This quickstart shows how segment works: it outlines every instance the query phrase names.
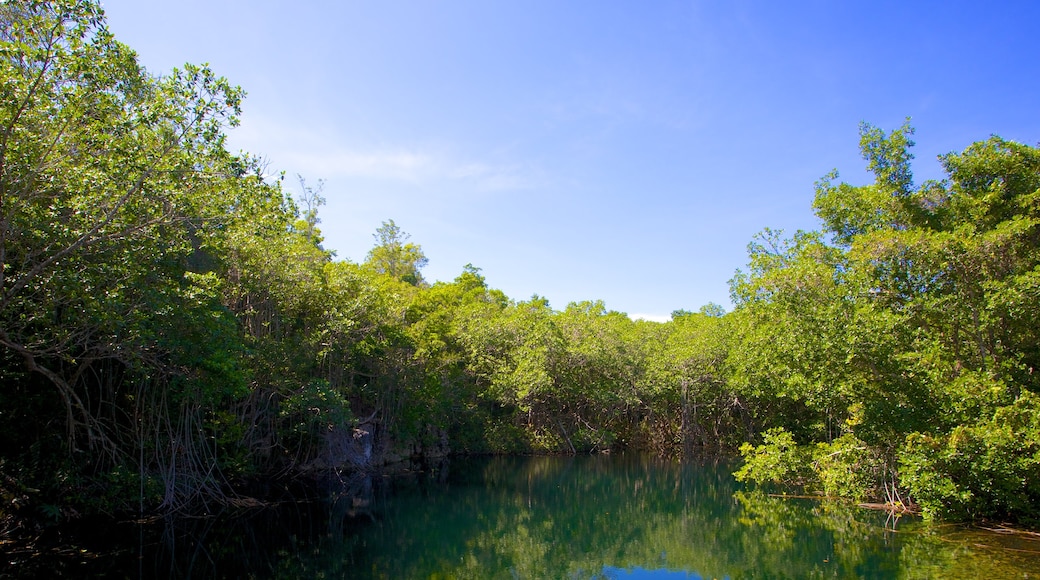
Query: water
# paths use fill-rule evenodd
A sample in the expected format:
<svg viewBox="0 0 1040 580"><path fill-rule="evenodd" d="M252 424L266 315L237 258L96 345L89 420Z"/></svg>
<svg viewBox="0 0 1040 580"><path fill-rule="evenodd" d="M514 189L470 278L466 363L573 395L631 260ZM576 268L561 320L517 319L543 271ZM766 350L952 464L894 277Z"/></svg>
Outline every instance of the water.
<svg viewBox="0 0 1040 580"><path fill-rule="evenodd" d="M275 508L242 511L217 517L170 520L142 526L127 523L98 528L87 534L70 532L60 554L9 560L16 575L144 577L367 578L659 578L664 579L761 578L1040 578L1040 538L1027 535L994 534L953 526L928 525L912 517L895 518L887 514L819 500L789 499L745 491L731 479L732 464L709 461L678 463L632 455L603 456L453 459L426 471L405 476L354 479L337 484L337 493L318 501L286 502Z"/></svg>

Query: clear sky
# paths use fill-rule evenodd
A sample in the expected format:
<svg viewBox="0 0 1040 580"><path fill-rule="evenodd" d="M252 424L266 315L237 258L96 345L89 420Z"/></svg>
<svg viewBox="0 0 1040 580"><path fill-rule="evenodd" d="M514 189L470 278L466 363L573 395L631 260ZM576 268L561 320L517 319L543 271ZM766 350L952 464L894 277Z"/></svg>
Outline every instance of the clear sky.
<svg viewBox="0 0 1040 580"><path fill-rule="evenodd" d="M265 156L273 173L285 170L287 189L298 194L297 173L312 183L326 179L320 229L339 258L362 262L382 221L392 219L427 253L426 279L452 281L468 262L482 269L490 285L519 300L538 294L560 310L572 301L600 299L631 316L666 317L675 309L696 310L711 301L730 307L727 282L746 261L746 245L763 227L792 231L819 227L811 209L814 182L835 167L852 184L869 181L856 145L861 120L891 130L909 116L916 129L917 180L942 177L935 157L995 134L1036 146L1040 137L1040 1L691 1L445 0L439 1L103 0L110 27L155 75L187 62L206 63L248 92L242 126L230 132L230 147Z"/></svg>

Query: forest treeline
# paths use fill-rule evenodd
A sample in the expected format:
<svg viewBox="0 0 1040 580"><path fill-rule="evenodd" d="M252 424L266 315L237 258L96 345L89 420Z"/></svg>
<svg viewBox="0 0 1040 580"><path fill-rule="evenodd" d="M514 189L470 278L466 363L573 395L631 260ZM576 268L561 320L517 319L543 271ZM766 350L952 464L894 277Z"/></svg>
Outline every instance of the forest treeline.
<svg viewBox="0 0 1040 580"><path fill-rule="evenodd" d="M746 462L737 477L793 485L828 495L922 507L931 516L1038 523L1040 507L1040 149L992 137L941 159L947 178L916 185L910 170L912 128L861 129L861 150L877 180L866 187L841 183L834 172L816 184L814 209L824 228L787 236L767 229L749 245L749 264L731 280L733 312L709 304L698 312L676 311L668 323L635 321L595 300L554 309L541 297L518 301L489 286L479 269L468 265L452 282L423 280L424 252L390 219L379 227L365 261L340 260L320 245L321 184L294 193L256 157L226 151L224 132L237 123L243 92L204 66L188 66L156 78L107 31L100 5L92 0L0 3L0 438L0 510L6 523L32 515L57 520L75 513L168 510L233 499L245 482L371 467L389 459L444 453L574 453L626 448L678 455L697 449L742 449Z"/></svg>

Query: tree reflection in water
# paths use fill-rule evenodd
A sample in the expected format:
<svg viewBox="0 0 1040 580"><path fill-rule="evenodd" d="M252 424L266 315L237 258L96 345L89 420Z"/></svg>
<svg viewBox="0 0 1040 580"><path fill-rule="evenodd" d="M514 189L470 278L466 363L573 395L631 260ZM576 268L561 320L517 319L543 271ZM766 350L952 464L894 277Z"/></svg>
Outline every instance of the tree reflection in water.
<svg viewBox="0 0 1040 580"><path fill-rule="evenodd" d="M1040 567L1040 540L1027 536L985 534L956 526L929 525L909 516L892 525L888 514L822 500L775 497L744 489L731 478L732 464L708 460L680 463L634 455L603 456L455 459L402 476L330 477L319 500L299 501L291 496L275 507L239 511L219 517L172 519L149 526L120 525L83 535L78 558L43 558L20 566L12 576L112 576L117 577L392 578L836 578L1035 577Z"/></svg>
<svg viewBox="0 0 1040 580"><path fill-rule="evenodd" d="M284 562L283 576L324 573L393 578L610 578L614 577L693 578L785 578L828 577L849 578L1021 576L1040 567L1040 560L1021 552L973 549L970 541L950 542L940 529L908 516L894 526L889 514L821 500L781 498L744 490L730 478L733 465L710 460L679 463L642 456L623 455L455 460L435 477L418 477L398 482L393 492L372 506L372 518L347 522L345 535L307 558Z"/></svg>

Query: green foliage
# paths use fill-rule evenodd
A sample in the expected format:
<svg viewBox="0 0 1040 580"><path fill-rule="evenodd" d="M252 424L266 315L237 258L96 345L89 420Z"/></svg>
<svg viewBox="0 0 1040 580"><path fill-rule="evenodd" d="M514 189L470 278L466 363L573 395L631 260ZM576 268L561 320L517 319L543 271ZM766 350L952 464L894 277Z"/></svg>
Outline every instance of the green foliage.
<svg viewBox="0 0 1040 580"><path fill-rule="evenodd" d="M285 398L280 407L280 416L286 423L290 431L298 435L313 437L319 437L337 427L341 428L351 423L352 417L348 403L340 393L330 387L326 380L313 380Z"/></svg>
<svg viewBox="0 0 1040 580"><path fill-rule="evenodd" d="M756 446L746 443L739 448L745 463L734 473L736 480L798 488L811 492L818 492L828 497L839 497L858 501L879 497L887 475L886 465L878 452L851 434L846 434L829 443L818 443L814 445L799 445L792 434L779 427L765 431L763 444Z"/></svg>
<svg viewBox="0 0 1040 580"><path fill-rule="evenodd" d="M1040 258L1037 249L1040 150L994 137L940 158L949 180L914 186L910 166L913 129L906 125L889 134L866 124L861 129L861 151L876 179L869 185L834 184L836 171L819 181L814 207L831 239L815 233L799 233L787 240L768 230L749 245L749 268L733 279L735 347L730 350L731 386L757 399L764 425L784 426L791 440L770 430L765 446L746 448L745 478L764 481L810 482L825 494L903 502L903 486L928 513L944 517L1035 520L1035 496L1024 473L1036 473L1032 405L1024 395L1037 390L1036 310L1040 305L1036 282ZM792 444L794 440L818 441L808 477L806 451Z"/></svg>
<svg viewBox="0 0 1040 580"><path fill-rule="evenodd" d="M815 481L814 474L810 468L811 462L811 449L796 443L793 435L782 428L775 428L766 431L763 435L763 443L757 446L746 443L741 446L740 451L745 463L733 474L738 481L749 481L757 483L771 483L786 486L811 486Z"/></svg>
<svg viewBox="0 0 1040 580"><path fill-rule="evenodd" d="M379 272L417 286L424 283L420 271L429 262L422 251L421 246L407 242L411 235L402 231L391 219L381 225L373 236L377 243L369 253L365 262Z"/></svg>
<svg viewBox="0 0 1040 580"><path fill-rule="evenodd" d="M1040 523L1040 449L1040 397L1030 392L1024 392L1013 404L998 409L989 417L975 424L958 425L948 435L934 436L917 433L909 435L900 457L903 481L929 517L961 519L984 519L1000 521L1014 521L1032 525Z"/></svg>
<svg viewBox="0 0 1040 580"><path fill-rule="evenodd" d="M850 432L829 443L818 443L813 451L812 466L821 491L825 496L846 498L858 501L882 497L881 489L886 475L886 465L877 449L871 447Z"/></svg>
<svg viewBox="0 0 1040 580"><path fill-rule="evenodd" d="M489 421L486 426L484 436L487 451L500 454L520 454L529 453L535 447L530 430L526 429L512 421L499 419Z"/></svg>

